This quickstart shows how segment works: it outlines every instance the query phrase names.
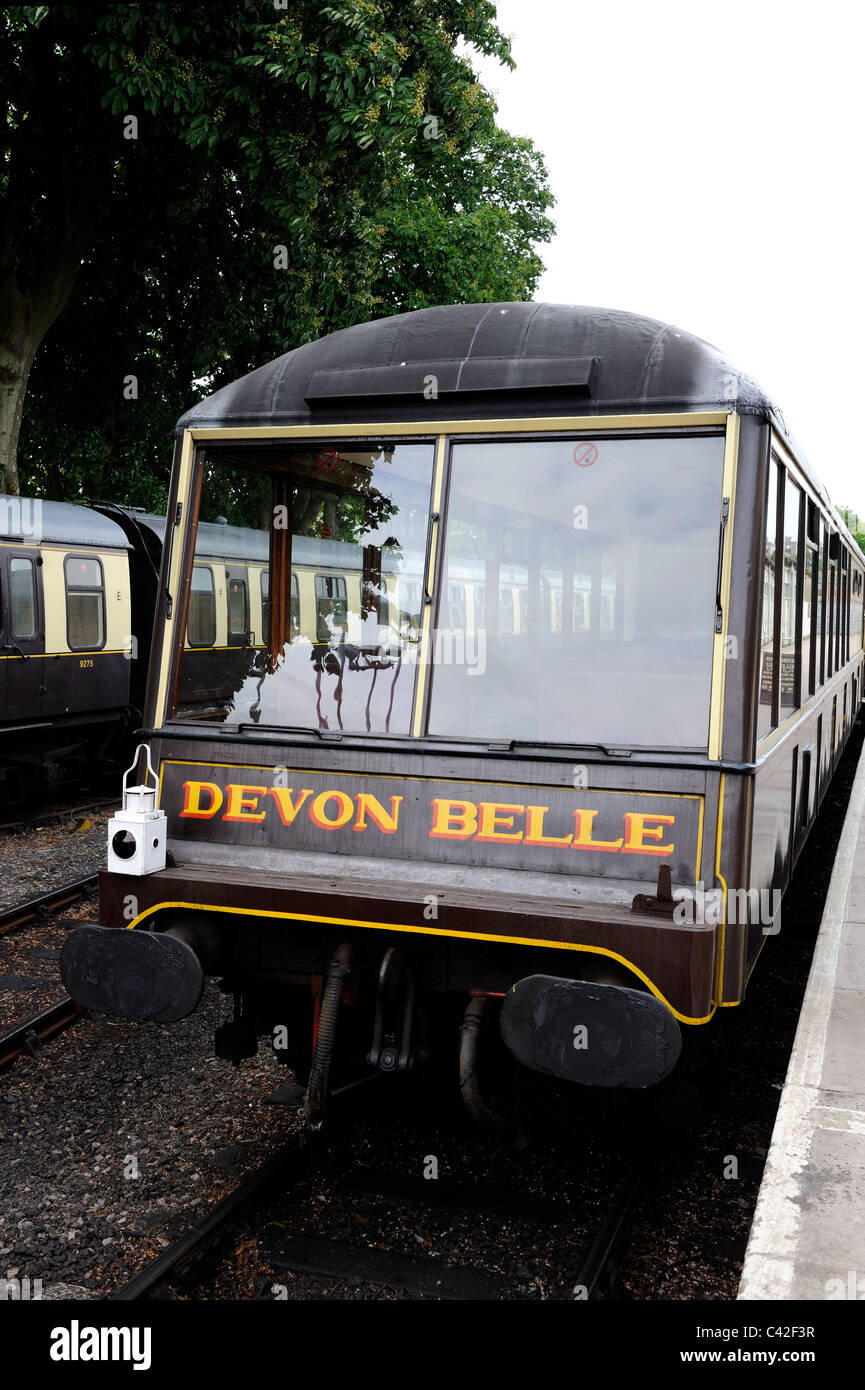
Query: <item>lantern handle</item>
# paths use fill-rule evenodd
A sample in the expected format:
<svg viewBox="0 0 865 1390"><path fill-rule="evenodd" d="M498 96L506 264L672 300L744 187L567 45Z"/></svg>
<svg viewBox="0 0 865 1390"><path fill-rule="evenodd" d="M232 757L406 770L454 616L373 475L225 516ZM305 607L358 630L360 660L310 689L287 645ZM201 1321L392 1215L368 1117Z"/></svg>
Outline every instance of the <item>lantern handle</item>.
<svg viewBox="0 0 865 1390"><path fill-rule="evenodd" d="M152 778L155 785L154 790L158 789L158 779L152 765L150 748L146 743L140 743L137 748L132 765L126 771L123 776L122 787L124 808L127 800L127 780L137 767L140 755L143 749L145 755L148 778ZM149 785L146 780L144 786Z"/></svg>

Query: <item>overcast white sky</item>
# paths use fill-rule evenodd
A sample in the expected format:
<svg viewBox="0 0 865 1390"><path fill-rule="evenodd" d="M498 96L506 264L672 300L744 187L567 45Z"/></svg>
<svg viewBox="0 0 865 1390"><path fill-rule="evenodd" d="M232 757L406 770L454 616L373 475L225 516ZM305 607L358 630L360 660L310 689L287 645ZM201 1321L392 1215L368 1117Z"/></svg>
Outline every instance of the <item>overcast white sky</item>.
<svg viewBox="0 0 865 1390"><path fill-rule="evenodd" d="M864 5L851 0L585 0L498 0L498 26L512 37L516 72L475 56L484 84L498 96L500 124L513 133L530 136L546 158L554 194L557 235L541 252L547 267L535 299L622 308L668 321L716 344L773 397L835 503L852 505L865 517L865 448L859 416L865 361L865 215L865 77L863 71Z"/></svg>

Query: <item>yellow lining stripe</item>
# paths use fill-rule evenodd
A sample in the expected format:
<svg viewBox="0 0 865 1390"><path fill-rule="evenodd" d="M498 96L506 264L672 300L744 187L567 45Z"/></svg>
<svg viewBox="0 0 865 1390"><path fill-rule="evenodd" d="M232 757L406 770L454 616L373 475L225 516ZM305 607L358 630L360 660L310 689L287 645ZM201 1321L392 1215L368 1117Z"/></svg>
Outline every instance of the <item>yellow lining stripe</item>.
<svg viewBox="0 0 865 1390"><path fill-rule="evenodd" d="M715 875L722 885L723 907L718 940L716 1004L721 1001L724 990L724 978L726 935L727 889L726 880L720 871L721 845L722 841L725 780L726 774L722 773L720 777L716 840Z"/></svg>
<svg viewBox="0 0 865 1390"><path fill-rule="evenodd" d="M723 725L729 608L732 579L732 552L739 436L739 416L733 412L728 418L724 455L722 482L722 496L730 500L723 547L720 596L722 617L722 631L715 634L713 647L708 750L708 758L713 761L721 759Z"/></svg>
<svg viewBox="0 0 865 1390"><path fill-rule="evenodd" d="M246 439L357 438L376 436L420 436L433 437L445 434L498 434L578 429L592 431L619 429L679 427L688 428L726 425L731 412L681 412L675 413L521 418L517 419L452 420L320 425L225 427L197 428L184 432L197 442Z"/></svg>
<svg viewBox="0 0 865 1390"><path fill-rule="evenodd" d="M98 657L110 655L121 655L130 658L127 649L106 649L102 648L89 651L84 650L54 651L29 653L25 654L26 659L46 659L58 657L68 657L83 658ZM22 660L21 656L17 654L2 656L0 660ZM30 641L39 639L21 637L19 641Z"/></svg>
<svg viewBox="0 0 865 1390"><path fill-rule="evenodd" d="M620 954L606 948L540 939L502 936L476 932L447 931L437 928L378 922L342 917L327 917L304 913L297 913L180 901L168 901L151 906L127 924L127 929L134 929L143 921L158 912L168 909L179 909L205 911L307 922L315 922L325 925L358 927L367 929L431 935L570 950L603 955L618 961L640 978L657 999L668 1007L678 1021L692 1025L704 1024L711 1018L716 1006L706 1016L698 1018L685 1015L676 1010L642 970Z"/></svg>

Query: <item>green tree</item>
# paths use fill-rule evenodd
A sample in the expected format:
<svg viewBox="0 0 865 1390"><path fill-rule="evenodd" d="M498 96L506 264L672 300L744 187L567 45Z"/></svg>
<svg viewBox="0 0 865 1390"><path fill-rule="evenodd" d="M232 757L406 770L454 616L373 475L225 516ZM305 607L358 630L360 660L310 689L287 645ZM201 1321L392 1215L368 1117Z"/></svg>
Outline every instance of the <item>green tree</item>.
<svg viewBox="0 0 865 1390"><path fill-rule="evenodd" d="M860 549L865 553L865 529L863 529L863 519L855 509L843 505L838 508L840 514Z"/></svg>
<svg viewBox="0 0 865 1390"><path fill-rule="evenodd" d="M535 247L551 236L546 170L532 144L497 127L494 101L476 79L466 45L512 66L508 43L495 26L495 6L487 0L351 0L336 5L239 0L235 3L89 4L3 8L0 76L6 107L0 224L0 449L7 491L18 491L17 445L24 489L57 497L96 494L158 506L164 498L168 431L190 401L305 340L371 317L443 302L530 298L543 267Z"/></svg>

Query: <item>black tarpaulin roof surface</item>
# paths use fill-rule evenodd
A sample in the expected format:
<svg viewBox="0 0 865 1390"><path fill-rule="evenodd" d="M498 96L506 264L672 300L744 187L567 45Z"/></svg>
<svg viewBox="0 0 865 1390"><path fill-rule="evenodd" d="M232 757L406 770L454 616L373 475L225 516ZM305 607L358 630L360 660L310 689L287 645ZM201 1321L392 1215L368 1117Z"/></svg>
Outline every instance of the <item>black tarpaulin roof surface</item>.
<svg viewBox="0 0 865 1390"><path fill-rule="evenodd" d="M569 413L582 414L678 409L720 408L769 415L773 405L757 384L734 367L719 349L669 324L624 311L568 305L518 302L440 306L358 324L297 348L217 391L184 414L176 429L209 427L459 418Z"/></svg>

